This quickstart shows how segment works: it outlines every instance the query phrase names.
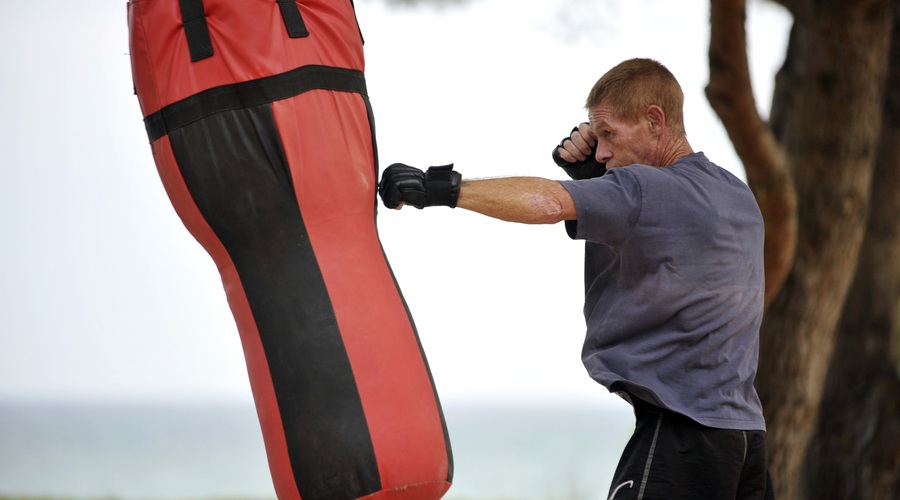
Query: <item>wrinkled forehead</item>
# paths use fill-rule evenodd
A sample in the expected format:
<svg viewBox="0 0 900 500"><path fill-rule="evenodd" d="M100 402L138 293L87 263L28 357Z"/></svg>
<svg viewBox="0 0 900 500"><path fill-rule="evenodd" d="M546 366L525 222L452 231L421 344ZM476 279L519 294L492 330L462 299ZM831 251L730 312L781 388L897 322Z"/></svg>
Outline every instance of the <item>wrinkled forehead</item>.
<svg viewBox="0 0 900 500"><path fill-rule="evenodd" d="M588 110L588 116L589 122L592 126L596 123L602 122L608 119L612 111L602 105L598 105Z"/></svg>
<svg viewBox="0 0 900 500"><path fill-rule="evenodd" d="M608 127L614 122L621 120L612 109L612 108L602 103L590 109L588 113L589 123L592 130Z"/></svg>

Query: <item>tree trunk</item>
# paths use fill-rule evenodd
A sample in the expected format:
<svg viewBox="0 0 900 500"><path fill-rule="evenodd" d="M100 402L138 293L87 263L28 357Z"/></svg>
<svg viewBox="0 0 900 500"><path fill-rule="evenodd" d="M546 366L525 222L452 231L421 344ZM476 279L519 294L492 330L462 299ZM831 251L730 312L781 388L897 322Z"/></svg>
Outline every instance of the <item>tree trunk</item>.
<svg viewBox="0 0 900 500"><path fill-rule="evenodd" d="M900 74L900 7L895 7L891 54L880 146L872 190L871 212L855 278L843 310L837 336L835 354L827 378L816 434L810 448L805 480L811 498L879 499L890 500L897 498L900 491L900 376L898 372L897 345L900 327L898 304L900 300L900 228L896 214L900 211Z"/></svg>
<svg viewBox="0 0 900 500"><path fill-rule="evenodd" d="M785 64L777 78L771 126L775 138L785 151L787 169L793 179L796 197L797 241L795 256L783 285L767 310L761 332L760 366L757 383L766 413L771 469L780 499L805 498L806 492L800 475L818 417L825 378L832 355L840 313L855 271L862 243L867 214L875 153L879 138L890 28L890 0L820 1L796 0L781 2L790 9L795 19ZM722 118L733 140L741 131ZM751 176L748 168L748 181L757 193L761 181ZM766 218L772 216L765 208L774 200L759 199ZM739 0L713 0L714 14L716 5L731 4ZM723 39L711 36L711 51ZM715 60L711 59L711 78L715 77ZM786 206L786 200L775 200L777 205ZM786 189L780 196L791 195Z"/></svg>
<svg viewBox="0 0 900 500"><path fill-rule="evenodd" d="M765 305L770 304L786 278L793 262L797 236L797 198L794 184L783 148L777 142L770 128L764 123L757 110L752 89L747 55L745 25L746 11L746 0L713 0L711 4L711 40L709 52L710 82L706 89L707 99L722 121L736 151L742 160L748 181L763 214L765 225Z"/></svg>
<svg viewBox="0 0 900 500"><path fill-rule="evenodd" d="M818 417L825 377L831 361L839 318L857 263L868 212L873 165L879 137L890 25L889 0L861 0L852 2L830 1L807 2L793 12L795 19L786 61L779 76L772 114L774 133L786 150L793 173L798 196L798 242L794 264L781 291L767 311L762 326L758 385L767 417L770 464L779 498L793 499L807 497L800 474Z"/></svg>

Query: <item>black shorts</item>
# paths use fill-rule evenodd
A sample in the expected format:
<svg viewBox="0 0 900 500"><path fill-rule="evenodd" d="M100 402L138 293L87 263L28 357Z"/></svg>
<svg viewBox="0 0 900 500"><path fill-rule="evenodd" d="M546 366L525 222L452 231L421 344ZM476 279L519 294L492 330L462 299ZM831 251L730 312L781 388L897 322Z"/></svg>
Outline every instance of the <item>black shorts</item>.
<svg viewBox="0 0 900 500"><path fill-rule="evenodd" d="M768 500L774 498L767 466L765 432L719 429L704 426L687 417L644 403L635 398L636 428L621 457L609 493L609 500L636 499L683 499L714 500L739 499Z"/></svg>

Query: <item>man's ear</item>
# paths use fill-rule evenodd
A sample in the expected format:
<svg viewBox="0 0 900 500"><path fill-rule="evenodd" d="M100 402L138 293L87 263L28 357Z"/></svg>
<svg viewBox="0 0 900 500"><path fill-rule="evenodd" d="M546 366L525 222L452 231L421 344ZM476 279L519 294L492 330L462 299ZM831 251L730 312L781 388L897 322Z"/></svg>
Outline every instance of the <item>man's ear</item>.
<svg viewBox="0 0 900 500"><path fill-rule="evenodd" d="M665 124L665 113L659 105L651 105L646 108L645 116L649 123L652 131L659 131Z"/></svg>

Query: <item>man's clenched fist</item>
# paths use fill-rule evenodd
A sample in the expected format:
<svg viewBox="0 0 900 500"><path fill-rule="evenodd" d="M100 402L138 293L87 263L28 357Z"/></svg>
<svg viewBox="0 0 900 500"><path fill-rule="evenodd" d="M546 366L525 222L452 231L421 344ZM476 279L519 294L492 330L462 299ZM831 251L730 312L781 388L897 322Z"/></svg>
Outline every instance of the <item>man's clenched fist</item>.
<svg viewBox="0 0 900 500"><path fill-rule="evenodd" d="M388 208L394 209L399 207L403 204L408 204L420 209L427 206L444 206L455 207L459 196L461 180L461 174L453 170L453 164L443 166L431 167L425 172L417 168L403 164L395 163L386 168L383 173L378 189L384 205Z"/></svg>

